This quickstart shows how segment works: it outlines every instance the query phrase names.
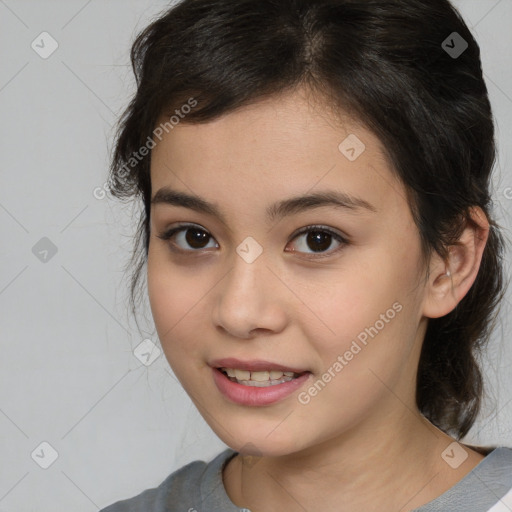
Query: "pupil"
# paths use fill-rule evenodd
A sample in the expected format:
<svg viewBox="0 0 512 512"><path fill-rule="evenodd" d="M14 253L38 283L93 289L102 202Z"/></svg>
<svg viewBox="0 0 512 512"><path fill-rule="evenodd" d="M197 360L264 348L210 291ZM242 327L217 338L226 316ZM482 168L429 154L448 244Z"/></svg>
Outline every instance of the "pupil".
<svg viewBox="0 0 512 512"><path fill-rule="evenodd" d="M192 247L197 248L202 248L201 242L206 241L206 245L208 241L209 235L205 232L201 230L197 229L189 228L186 233L186 240L188 244ZM195 235L191 235L192 232Z"/></svg>
<svg viewBox="0 0 512 512"><path fill-rule="evenodd" d="M310 246L310 248L314 250L318 249L320 251L328 249L330 245L331 241L331 235L327 233L319 231L313 231L308 234L307 241L309 247L310 243L313 247Z"/></svg>

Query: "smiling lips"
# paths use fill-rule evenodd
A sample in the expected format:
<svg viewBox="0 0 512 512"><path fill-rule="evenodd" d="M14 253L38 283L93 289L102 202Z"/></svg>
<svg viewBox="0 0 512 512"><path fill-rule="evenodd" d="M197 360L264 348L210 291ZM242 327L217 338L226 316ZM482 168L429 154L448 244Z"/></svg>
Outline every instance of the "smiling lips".
<svg viewBox="0 0 512 512"><path fill-rule="evenodd" d="M284 366L279 364L261 360L243 361L233 358L228 358L214 361L210 364L224 373L231 381L246 385L250 385L260 387L278 384L289 381L300 376L306 371Z"/></svg>
<svg viewBox="0 0 512 512"><path fill-rule="evenodd" d="M279 364L266 361L243 361L232 358L215 360L209 364L212 366L214 380L220 392L233 402L243 405L249 405L254 406L271 404L287 396L293 391L299 387L308 379L311 372L294 368L287 367Z"/></svg>
<svg viewBox="0 0 512 512"><path fill-rule="evenodd" d="M220 370L229 377L231 381L236 382L240 384L258 387L262 387L279 384L289 381L299 376L299 373L289 372L284 372L279 370L261 371L252 371L228 368L220 368Z"/></svg>

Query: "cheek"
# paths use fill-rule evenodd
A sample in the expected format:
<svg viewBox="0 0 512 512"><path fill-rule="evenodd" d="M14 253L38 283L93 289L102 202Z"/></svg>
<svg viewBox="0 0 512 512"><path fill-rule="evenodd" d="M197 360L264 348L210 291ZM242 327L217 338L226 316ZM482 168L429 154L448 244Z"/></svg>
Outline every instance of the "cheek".
<svg viewBox="0 0 512 512"><path fill-rule="evenodd" d="M355 258L347 267L351 271L339 270L330 274L329 282L318 281L308 287L307 306L319 316L307 315L312 319L305 328L309 340L317 340L316 347L324 368L332 367L337 360L338 356L342 356L343 373L347 373L348 367L358 368L362 366L366 368L396 368L407 356L415 340L415 326L413 321L417 314L417 297L411 291L411 284L417 277L417 268L413 261L402 261L398 254L383 246L382 250L374 252L366 258L361 257ZM362 378L360 371L356 378Z"/></svg>
<svg viewBox="0 0 512 512"><path fill-rule="evenodd" d="M190 339L191 333L195 333L200 324L196 322L193 328L195 318L201 314L201 300L205 294L205 290L194 280L187 276L187 272L184 272L170 263L162 251L152 250L150 245L148 256L147 273L148 295L152 314L158 335L167 357L170 352L169 347L173 347L172 354L179 354L182 347L186 347L189 351L194 349L194 343L198 343L199 336L192 336L196 341L186 339L187 335Z"/></svg>
<svg viewBox="0 0 512 512"><path fill-rule="evenodd" d="M305 311L311 319L310 325L318 334L322 334L335 345L339 340L354 337L367 326L379 320L380 315L385 313L398 299L400 288L394 280L388 277L391 273L382 262L377 266L367 265L363 259L354 262L345 260L343 268L332 269L323 276L318 275L313 278L308 278L308 285L301 289L304 303L306 307Z"/></svg>
<svg viewBox="0 0 512 512"><path fill-rule="evenodd" d="M176 307L179 303L176 292L178 283L175 278L166 267L161 258L150 246L148 255L147 274L148 295L152 313L159 335L164 329L168 329L172 326L175 315L177 317L177 311Z"/></svg>

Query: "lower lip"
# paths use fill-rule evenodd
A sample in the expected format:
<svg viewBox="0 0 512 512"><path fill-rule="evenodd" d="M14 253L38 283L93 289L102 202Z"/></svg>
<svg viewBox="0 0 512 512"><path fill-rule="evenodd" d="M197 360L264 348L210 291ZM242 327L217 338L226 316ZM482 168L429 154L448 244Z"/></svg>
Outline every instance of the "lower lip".
<svg viewBox="0 0 512 512"><path fill-rule="evenodd" d="M283 383L265 387L260 387L248 386L231 381L226 375L216 368L212 368L214 381L221 393L233 402L241 405L256 406L262 406L272 404L288 396L304 384L309 378L312 373L308 372L292 380Z"/></svg>

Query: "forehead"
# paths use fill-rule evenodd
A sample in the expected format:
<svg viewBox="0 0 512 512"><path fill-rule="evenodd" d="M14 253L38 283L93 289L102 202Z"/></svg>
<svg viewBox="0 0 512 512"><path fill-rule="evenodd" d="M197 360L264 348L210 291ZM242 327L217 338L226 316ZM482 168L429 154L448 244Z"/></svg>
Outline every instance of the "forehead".
<svg viewBox="0 0 512 512"><path fill-rule="evenodd" d="M191 192L214 201L226 200L242 209L252 206L259 208L275 200L321 190L331 189L365 198L379 209L390 207L385 204L391 202L395 208L404 208L405 190L392 171L382 144L376 136L355 119L339 111L334 114L327 106L312 100L310 95L298 92L280 95L246 106L207 123L195 124L179 123L163 135L152 152L151 163L152 194L167 185L184 192Z"/></svg>

